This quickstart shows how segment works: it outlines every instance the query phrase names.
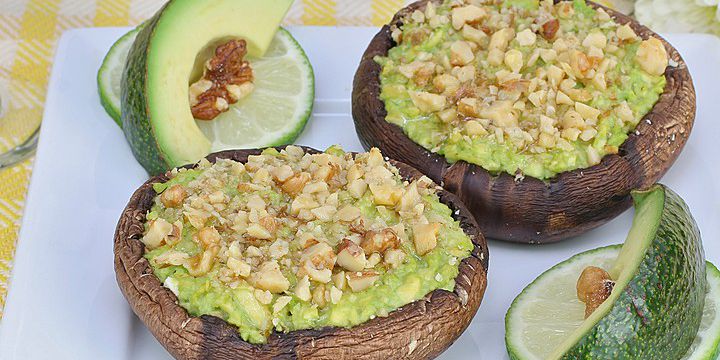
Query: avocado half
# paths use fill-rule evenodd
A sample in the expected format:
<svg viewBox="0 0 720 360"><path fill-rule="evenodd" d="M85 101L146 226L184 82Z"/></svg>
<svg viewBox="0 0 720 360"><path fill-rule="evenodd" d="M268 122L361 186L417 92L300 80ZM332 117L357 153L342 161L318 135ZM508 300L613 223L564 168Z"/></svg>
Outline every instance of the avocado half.
<svg viewBox="0 0 720 360"><path fill-rule="evenodd" d="M171 0L150 19L139 33L129 53L122 80L121 111L123 130L136 158L150 174L155 175L174 167L197 161L210 152L211 144L196 124L191 112L188 94L188 88L193 76L199 77L205 59L199 58L221 42L233 38L243 38L247 43L249 55L260 57L265 53L281 21L291 5L293 0L224 0L208 1L186 0Z"/></svg>
<svg viewBox="0 0 720 360"><path fill-rule="evenodd" d="M635 205L635 214L632 227L615 263L609 272L616 283L611 294L553 354L549 359L680 359L688 350L696 336L703 313L707 283L704 251L699 230L685 202L673 191L662 185L655 185L646 190L631 192Z"/></svg>
<svg viewBox="0 0 720 360"><path fill-rule="evenodd" d="M404 134L402 128L385 120L387 113L383 102L379 99L381 66L374 61L375 56L387 56L388 52L395 44L391 37L390 26L402 26L402 18L416 10L424 8L429 0L420 0L399 11L391 22L383 27L370 43L362 58L354 79L352 98L352 112L357 133L364 148L376 147L389 156L415 167L459 197L471 211L486 236L501 240L525 243L547 243L561 240L584 233L609 221L631 206L631 190L650 186L659 180L675 161L689 137L694 121L696 109L696 96L691 77L686 64L676 49L659 36L630 17L587 0L590 6L603 9L620 24L628 23L643 40L651 36L661 40L675 65L667 68L665 73L667 84L658 101L621 146L618 154L604 156L600 164L587 168L565 172L547 181L527 177L520 179L506 173L495 175L476 165L461 160L451 164L441 155L429 151L414 142ZM436 5L442 1L432 0Z"/></svg>
<svg viewBox="0 0 720 360"><path fill-rule="evenodd" d="M448 206L466 234L472 239L474 246L471 256L461 261L455 287L452 292L440 289L434 291L422 298L392 312L386 317L377 317L360 325L349 328L328 327L315 330L303 330L286 333L272 333L265 344L255 345L242 340L236 327L215 316L207 315L192 317L177 302L177 297L160 283L144 254L144 245L141 241L144 231L145 216L152 206L156 195L152 184L169 180L167 173L151 178L134 193L119 220L114 238L114 266L118 285L135 313L164 347L177 359L290 359L307 358L332 360L361 358L366 359L430 359L436 357L451 345L469 325L480 305L487 285L488 255L487 243L472 215L455 195L445 190L438 190L439 200ZM250 155L259 155L263 149L250 150L231 150L211 154L206 158L211 162L221 159L230 159L245 163ZM420 178L424 174L406 164L390 160L408 182ZM307 153L319 153L315 149L303 147Z"/></svg>

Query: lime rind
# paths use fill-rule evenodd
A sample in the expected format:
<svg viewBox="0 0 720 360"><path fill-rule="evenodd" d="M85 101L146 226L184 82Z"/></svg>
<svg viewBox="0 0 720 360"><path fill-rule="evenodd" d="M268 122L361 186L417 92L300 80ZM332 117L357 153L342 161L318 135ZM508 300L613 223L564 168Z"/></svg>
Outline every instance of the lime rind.
<svg viewBox="0 0 720 360"><path fill-rule="evenodd" d="M543 356L538 356L528 349L522 338L525 331L533 331L524 326L523 311L528 309L543 290L544 286L560 277L563 273L573 271L576 275L580 273L574 270L581 269L586 266L600 263L611 264L620 252L622 245L613 245L591 250L575 255L545 271L522 290L512 303L505 317L506 333L505 340L510 359L517 360L542 360ZM706 268L708 283L708 290L705 300L705 304L701 326L695 341L689 351L681 360L716 360L720 354L720 314L718 310L720 306L720 271L708 261ZM582 305L578 300L578 307ZM571 279L574 283L576 277Z"/></svg>
<svg viewBox="0 0 720 360"><path fill-rule="evenodd" d="M122 128L120 91L122 74L128 53L141 27L139 26L124 35L115 42L107 53L97 74L97 82L99 95L101 104L109 116Z"/></svg>
<svg viewBox="0 0 720 360"><path fill-rule="evenodd" d="M687 354L681 360L717 360L720 356L720 317L718 313L720 309L720 272L716 266L709 262L706 262L708 286L707 292L701 325L695 340Z"/></svg>

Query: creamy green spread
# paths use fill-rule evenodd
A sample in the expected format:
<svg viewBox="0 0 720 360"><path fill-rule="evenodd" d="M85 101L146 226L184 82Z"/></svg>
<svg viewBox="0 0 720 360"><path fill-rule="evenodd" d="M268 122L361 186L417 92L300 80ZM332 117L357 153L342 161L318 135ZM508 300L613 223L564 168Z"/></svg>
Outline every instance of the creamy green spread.
<svg viewBox="0 0 720 360"><path fill-rule="evenodd" d="M618 153L620 146L657 101L665 86L664 71L668 64L668 57L662 42L654 37L643 41L629 25L619 25L602 9L595 10L581 0L559 2L530 0L497 1L493 0L447 0L437 6L430 2L427 7L407 15L401 27L391 29L396 45L389 50L388 56L374 59L382 66L380 97L387 111L386 121L401 126L409 138L429 150L442 155L450 162L462 160L476 164L493 173L505 172L513 175L549 179L559 173L598 164L605 155Z"/></svg>
<svg viewBox="0 0 720 360"><path fill-rule="evenodd" d="M451 210L439 201L436 188L426 176L408 183L377 149L356 156L334 147L321 154L307 154L300 147L290 146L281 151L269 149L243 163L221 158L214 165L204 160L194 169L173 170L170 181L153 185L158 195L147 217L146 230L142 240L146 247L146 256L161 282L177 296L179 304L193 316L214 315L238 327L241 338L252 343L264 343L272 331L284 332L329 326L350 327L389 313L438 289L453 290L460 263L473 249L472 241L453 218Z"/></svg>

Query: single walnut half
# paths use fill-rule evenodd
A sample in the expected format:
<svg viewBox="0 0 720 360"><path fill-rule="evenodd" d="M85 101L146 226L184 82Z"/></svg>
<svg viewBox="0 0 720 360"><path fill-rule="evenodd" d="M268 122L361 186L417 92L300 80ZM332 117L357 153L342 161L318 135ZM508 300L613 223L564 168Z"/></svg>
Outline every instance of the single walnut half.
<svg viewBox="0 0 720 360"><path fill-rule="evenodd" d="M206 62L203 77L189 86L189 98L193 117L202 120L211 120L229 109L229 105L235 103L253 91L253 71L248 62L243 59L247 53L246 41L235 39L217 47L214 56Z"/></svg>
<svg viewBox="0 0 720 360"><path fill-rule="evenodd" d="M579 300L586 304L585 315L586 319L609 297L615 284L608 273L603 269L593 266L589 266L582 271L577 283L577 295Z"/></svg>

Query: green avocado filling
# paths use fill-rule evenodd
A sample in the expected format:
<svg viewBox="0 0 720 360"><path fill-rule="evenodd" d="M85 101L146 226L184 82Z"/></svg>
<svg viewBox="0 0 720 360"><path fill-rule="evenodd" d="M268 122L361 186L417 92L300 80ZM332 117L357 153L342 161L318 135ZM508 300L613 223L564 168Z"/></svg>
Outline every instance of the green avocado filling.
<svg viewBox="0 0 720 360"><path fill-rule="evenodd" d="M351 327L377 317L381 317L438 289L453 291L460 263L473 249L473 243L453 218L451 209L440 202L432 182L423 177L410 183L402 180L397 169L384 160L377 149L354 156L334 147L321 154L307 154L297 147L291 146L281 151L270 149L242 164L231 160L218 160L214 165L204 161L195 169L174 171L169 181L153 185L158 195L147 217L146 232L142 240L146 246L146 255L156 275L178 298L179 304L193 316L214 315L236 326L242 338L250 343L264 343L273 331L281 332L330 326Z"/></svg>
<svg viewBox="0 0 720 360"><path fill-rule="evenodd" d="M401 27L390 28L396 45L389 50L388 56L374 59L381 65L381 98L387 111L386 121L401 127L410 139L429 150L442 155L450 162L462 160L478 165L494 174L526 175L545 180L563 172L597 165L605 155L616 153L643 117L653 108L666 84L664 72L669 60L663 44L656 38L642 40L628 25L618 25L604 10L595 10L581 0L559 2L530 0L497 1L478 6L476 1L446 1L436 6L431 4L406 16Z"/></svg>

